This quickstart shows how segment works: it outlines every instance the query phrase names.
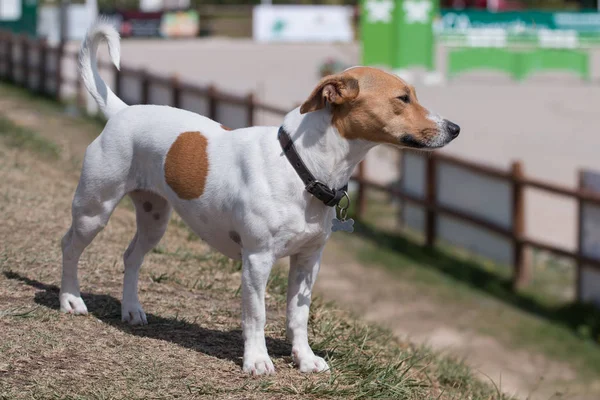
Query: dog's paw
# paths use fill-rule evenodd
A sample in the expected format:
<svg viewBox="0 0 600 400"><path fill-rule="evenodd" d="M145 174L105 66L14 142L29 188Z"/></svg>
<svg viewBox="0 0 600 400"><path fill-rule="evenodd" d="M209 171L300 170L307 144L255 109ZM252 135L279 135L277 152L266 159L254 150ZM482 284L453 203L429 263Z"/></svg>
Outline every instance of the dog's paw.
<svg viewBox="0 0 600 400"><path fill-rule="evenodd" d="M243 371L248 374L255 375L253 376L275 374L275 369L273 364L267 353L263 355L251 356L245 356L243 364Z"/></svg>
<svg viewBox="0 0 600 400"><path fill-rule="evenodd" d="M68 293L60 293L59 297L60 305L60 312L78 315L87 315L88 311L86 306L83 300L78 296Z"/></svg>
<svg viewBox="0 0 600 400"><path fill-rule="evenodd" d="M138 303L133 303L129 304L123 303L121 308L122 318L122 322L127 322L131 325L146 325L148 324L145 312L143 310L142 306Z"/></svg>
<svg viewBox="0 0 600 400"><path fill-rule="evenodd" d="M329 371L329 367L326 361L321 357L315 355L311 350L309 351L302 352L298 350L293 350L292 356L294 363L299 369L303 373L313 373L324 372Z"/></svg>

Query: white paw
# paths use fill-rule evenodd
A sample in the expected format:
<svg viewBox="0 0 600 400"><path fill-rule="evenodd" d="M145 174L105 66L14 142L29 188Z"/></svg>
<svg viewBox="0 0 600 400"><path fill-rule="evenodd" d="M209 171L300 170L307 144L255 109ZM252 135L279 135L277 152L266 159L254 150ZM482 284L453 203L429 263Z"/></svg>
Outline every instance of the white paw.
<svg viewBox="0 0 600 400"><path fill-rule="evenodd" d="M122 303L121 311L122 315L122 321L127 322L131 325L146 325L148 324L145 312L143 310L142 306L138 303Z"/></svg>
<svg viewBox="0 0 600 400"><path fill-rule="evenodd" d="M59 297L60 305L60 312L78 315L87 315L88 312L85 304L81 297L68 293L60 293Z"/></svg>
<svg viewBox="0 0 600 400"><path fill-rule="evenodd" d="M305 351L293 350L292 353L294 364L298 366L301 372L305 373L316 372L314 373L329 371L329 367L326 361L321 357L316 356L311 350Z"/></svg>
<svg viewBox="0 0 600 400"><path fill-rule="evenodd" d="M254 356L244 356L243 367L243 371L246 373L257 376L260 375L266 375L275 374L274 366L270 358L266 352L263 354L258 354Z"/></svg>

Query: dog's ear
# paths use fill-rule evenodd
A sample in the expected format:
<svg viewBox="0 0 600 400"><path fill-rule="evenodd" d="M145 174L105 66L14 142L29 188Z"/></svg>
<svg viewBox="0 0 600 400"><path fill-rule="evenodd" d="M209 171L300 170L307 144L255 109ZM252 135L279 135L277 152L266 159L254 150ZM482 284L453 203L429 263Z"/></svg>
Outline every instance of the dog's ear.
<svg viewBox="0 0 600 400"><path fill-rule="evenodd" d="M322 79L306 101L300 106L300 114L319 110L325 107L326 102L337 105L345 103L354 99L358 96L359 90L358 81L354 78L339 74L326 77Z"/></svg>

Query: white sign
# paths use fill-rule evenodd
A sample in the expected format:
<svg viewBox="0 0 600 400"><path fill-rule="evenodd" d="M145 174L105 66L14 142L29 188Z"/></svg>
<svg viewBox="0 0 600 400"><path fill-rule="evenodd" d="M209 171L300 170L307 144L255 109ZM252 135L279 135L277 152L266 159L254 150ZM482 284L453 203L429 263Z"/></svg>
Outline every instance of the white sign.
<svg viewBox="0 0 600 400"><path fill-rule="evenodd" d="M140 11L147 12L153 12L160 11L163 9L164 5L163 0L140 0L139 4L140 8Z"/></svg>
<svg viewBox="0 0 600 400"><path fill-rule="evenodd" d="M88 0L86 4L70 4L67 9L67 37L71 40L82 40L91 24L95 21L98 15L96 2ZM37 33L39 36L46 37L50 44L57 44L60 40L60 30L59 15L60 11L58 6L45 5L38 8L38 18Z"/></svg>
<svg viewBox="0 0 600 400"><path fill-rule="evenodd" d="M260 42L353 42L352 17L352 7L344 6L277 5L258 5L253 8L253 39Z"/></svg>
<svg viewBox="0 0 600 400"><path fill-rule="evenodd" d="M22 14L22 0L0 0L0 21L15 21L20 19Z"/></svg>
<svg viewBox="0 0 600 400"><path fill-rule="evenodd" d="M380 22L385 23L390 23L392 19L392 13L395 3L391 0L367 0L365 4L367 22L372 23L376 23Z"/></svg>

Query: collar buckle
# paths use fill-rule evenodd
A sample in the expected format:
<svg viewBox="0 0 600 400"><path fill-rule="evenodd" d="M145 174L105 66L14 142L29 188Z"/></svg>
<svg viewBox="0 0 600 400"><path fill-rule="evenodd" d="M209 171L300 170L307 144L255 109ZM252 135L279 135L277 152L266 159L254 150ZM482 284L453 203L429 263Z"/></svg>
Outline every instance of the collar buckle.
<svg viewBox="0 0 600 400"><path fill-rule="evenodd" d="M319 186L323 186L327 187L324 184L317 180L313 180L306 185L305 188L309 193L312 193L318 185Z"/></svg>

